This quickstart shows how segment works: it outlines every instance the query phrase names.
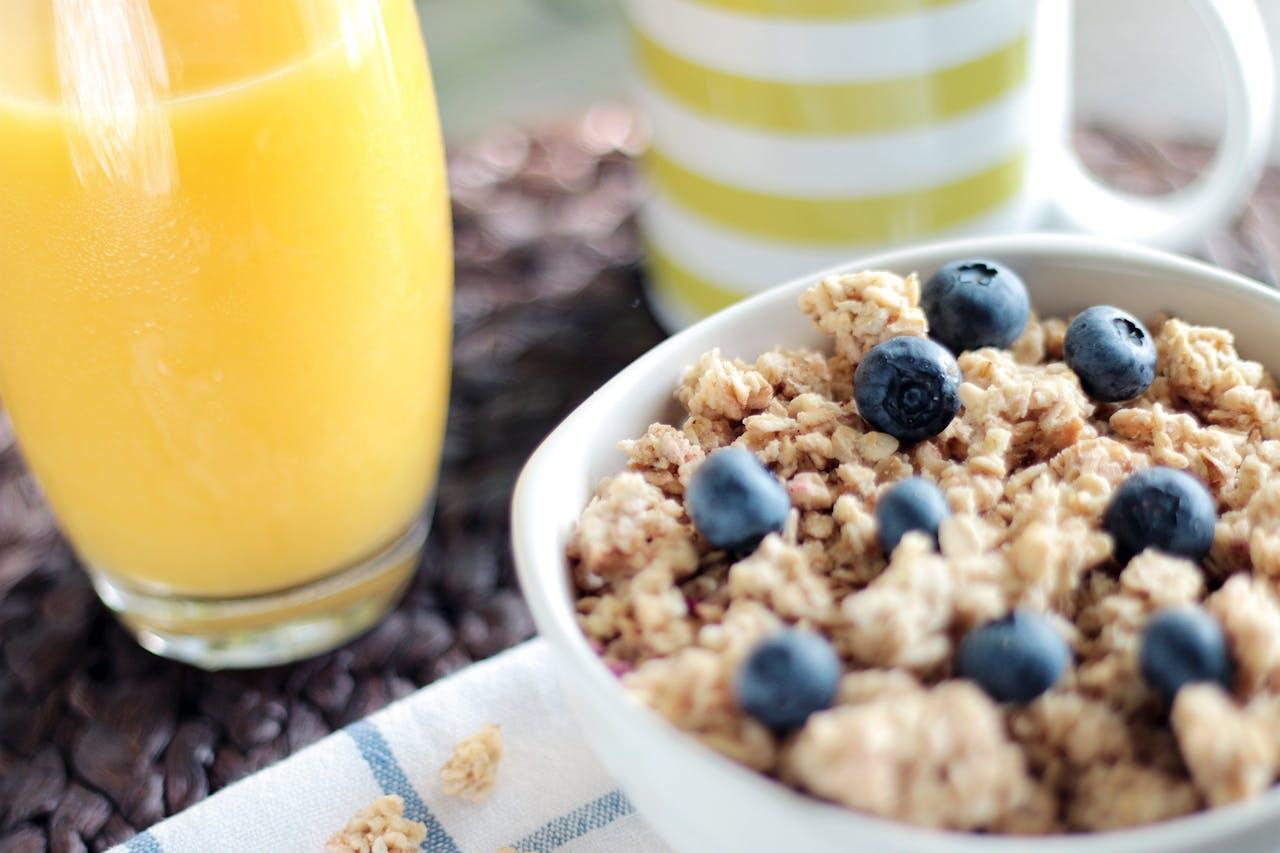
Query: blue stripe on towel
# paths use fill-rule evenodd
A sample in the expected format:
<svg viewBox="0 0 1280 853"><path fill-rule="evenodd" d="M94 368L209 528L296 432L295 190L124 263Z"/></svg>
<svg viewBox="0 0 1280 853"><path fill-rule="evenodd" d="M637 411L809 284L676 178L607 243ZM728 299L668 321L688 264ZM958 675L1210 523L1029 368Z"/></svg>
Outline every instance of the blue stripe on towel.
<svg viewBox="0 0 1280 853"><path fill-rule="evenodd" d="M131 853L163 853L162 847L153 834L149 831L144 831L128 840L125 844L125 849Z"/></svg>
<svg viewBox="0 0 1280 853"><path fill-rule="evenodd" d="M511 845L517 850L547 853L634 812L634 807L621 791L616 789L544 825L537 830Z"/></svg>
<svg viewBox="0 0 1280 853"><path fill-rule="evenodd" d="M427 825L427 835L422 847L423 853L460 853L459 848L425 804L411 784L382 734L373 724L367 721L360 721L348 727L346 731L354 741L361 755L369 766L375 779L385 794L399 795L405 802L405 816Z"/></svg>

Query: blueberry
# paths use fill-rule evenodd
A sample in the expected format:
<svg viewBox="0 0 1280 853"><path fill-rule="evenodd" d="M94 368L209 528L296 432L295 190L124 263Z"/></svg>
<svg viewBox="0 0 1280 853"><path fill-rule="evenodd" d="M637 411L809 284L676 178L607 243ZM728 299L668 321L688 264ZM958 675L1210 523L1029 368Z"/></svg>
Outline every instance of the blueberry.
<svg viewBox="0 0 1280 853"><path fill-rule="evenodd" d="M1167 467L1154 467L1130 475L1116 490L1104 514L1103 525L1114 539L1117 558L1123 563L1150 546L1168 553L1198 561L1208 553L1213 543L1216 518L1215 502L1206 487L1191 474Z"/></svg>
<svg viewBox="0 0 1280 853"><path fill-rule="evenodd" d="M919 477L912 477L896 483L882 493L875 508L878 539L885 555L890 556L906 532L919 531L929 534L936 543L938 530L941 524L951 513L945 497L939 488L931 482Z"/></svg>
<svg viewBox="0 0 1280 853"><path fill-rule="evenodd" d="M743 711L774 731L783 732L800 728L811 714L831 707L841 674L841 666L829 643L819 635L808 631L788 630L771 636L758 644L743 663L734 684L737 701Z"/></svg>
<svg viewBox="0 0 1280 853"><path fill-rule="evenodd" d="M767 534L782 530L791 507L790 498L785 488L751 451L738 447L727 447L713 452L691 476L686 495L686 507L695 526L714 548L741 551L753 549Z"/></svg>
<svg viewBox="0 0 1280 853"><path fill-rule="evenodd" d="M1150 333L1142 323L1132 315L1115 307L1103 305L1089 308L1077 315L1067 327L1064 342L1064 356L1067 363L1076 374L1085 392L1094 399L1103 402L1121 402L1138 396L1148 389L1155 376L1157 353Z"/></svg>
<svg viewBox="0 0 1280 853"><path fill-rule="evenodd" d="M1066 643L1043 616L1024 610L1015 610L1006 616L969 631L962 641L958 652L957 673L960 677L974 680L990 697L999 702L1028 703L1051 688L1059 679L1072 656Z"/></svg>
<svg viewBox="0 0 1280 853"><path fill-rule="evenodd" d="M854 396L860 414L875 430L889 434L904 442L914 442L936 435L944 430L959 410L960 371L953 355L934 341L919 337L896 337L880 343L867 353L855 371Z"/></svg>
<svg viewBox="0 0 1280 853"><path fill-rule="evenodd" d="M1171 704L1181 686L1196 682L1214 682L1229 690L1232 678L1232 664L1223 633L1217 621L1200 607L1181 606L1162 610L1149 619L1142 631L1139 652L1140 669L1144 679Z"/></svg>
<svg viewBox="0 0 1280 853"><path fill-rule="evenodd" d="M988 259L956 260L943 266L926 281L922 290L921 305L926 314L931 335L956 353L988 346L1006 347L1013 343L1023 331L1029 318L1030 306L1027 291L1020 277L1008 267Z"/></svg>

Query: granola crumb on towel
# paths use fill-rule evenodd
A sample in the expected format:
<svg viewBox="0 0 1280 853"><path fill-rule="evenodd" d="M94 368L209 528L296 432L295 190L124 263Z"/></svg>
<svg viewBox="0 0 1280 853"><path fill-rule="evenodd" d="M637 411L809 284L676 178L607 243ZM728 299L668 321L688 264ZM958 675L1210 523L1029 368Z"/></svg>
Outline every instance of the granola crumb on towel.
<svg viewBox="0 0 1280 853"><path fill-rule="evenodd" d="M498 767L503 753L503 744L500 729L496 724L487 724L457 744L441 770L444 793L478 803L487 799L496 783Z"/></svg>
<svg viewBox="0 0 1280 853"><path fill-rule="evenodd" d="M394 795L386 795L378 799L352 817L345 827L338 831L325 843L325 853L417 853L427 834L427 828L423 823L404 818L404 803L401 797Z"/></svg>

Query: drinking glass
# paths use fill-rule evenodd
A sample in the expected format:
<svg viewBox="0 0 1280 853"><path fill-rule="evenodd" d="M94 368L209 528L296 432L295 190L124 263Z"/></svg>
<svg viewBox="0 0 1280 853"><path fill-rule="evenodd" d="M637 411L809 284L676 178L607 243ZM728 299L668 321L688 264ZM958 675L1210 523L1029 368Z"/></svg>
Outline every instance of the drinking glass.
<svg viewBox="0 0 1280 853"><path fill-rule="evenodd" d="M148 650L209 668L255 666L295 659L332 647L369 627L395 604L417 567L442 441L448 397L452 260L444 161L429 68L412 0L5 0L0 5L0 393L28 462L101 598Z"/></svg>

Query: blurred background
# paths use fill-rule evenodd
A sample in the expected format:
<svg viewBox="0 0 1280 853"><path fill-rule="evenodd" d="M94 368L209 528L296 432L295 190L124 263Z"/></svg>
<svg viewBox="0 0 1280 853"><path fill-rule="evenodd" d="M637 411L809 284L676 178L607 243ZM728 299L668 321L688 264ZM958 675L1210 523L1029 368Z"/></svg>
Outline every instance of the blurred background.
<svg viewBox="0 0 1280 853"><path fill-rule="evenodd" d="M454 140L472 135L500 121L526 120L625 92L628 57L619 3L597 0L417 0L436 78L446 134ZM1201 141L1214 140L1220 130L1222 82L1215 58L1208 52L1204 34L1190 6L1165 0L1079 0L1075 5L1076 46L1075 51L1077 119L1084 123L1107 123L1140 136ZM1280 55L1280 0L1257 0L1267 22L1273 50ZM1272 162L1280 162L1280 135L1273 147Z"/></svg>

